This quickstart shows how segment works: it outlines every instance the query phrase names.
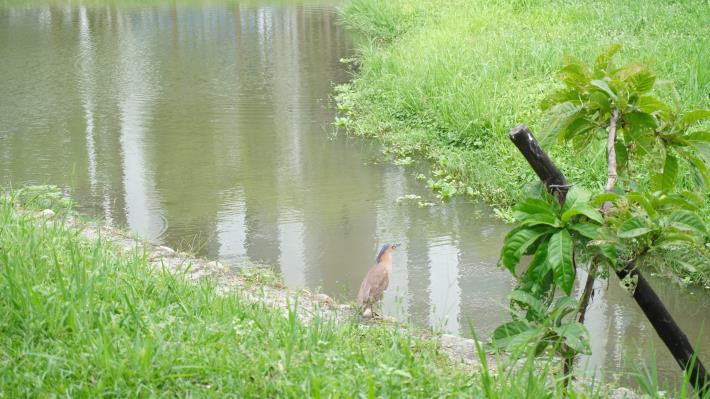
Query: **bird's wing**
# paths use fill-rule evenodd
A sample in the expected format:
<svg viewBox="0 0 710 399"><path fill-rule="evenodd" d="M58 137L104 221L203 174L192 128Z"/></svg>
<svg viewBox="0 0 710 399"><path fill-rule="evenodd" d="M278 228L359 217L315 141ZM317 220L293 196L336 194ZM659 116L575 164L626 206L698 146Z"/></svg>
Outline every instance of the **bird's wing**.
<svg viewBox="0 0 710 399"><path fill-rule="evenodd" d="M370 271L367 276L367 278L370 288L369 297L369 301L374 302L378 301L382 298L384 290L387 288L389 281L389 275L385 267L377 263Z"/></svg>
<svg viewBox="0 0 710 399"><path fill-rule="evenodd" d="M381 295L382 290L383 291L381 286L383 278L387 279L387 275L386 271L382 265L377 264L370 268L370 269L363 280L358 295L358 305L362 307L372 303L378 300L378 291Z"/></svg>
<svg viewBox="0 0 710 399"><path fill-rule="evenodd" d="M370 270L362 282L358 293L357 302L360 307L365 306L369 300L371 286L369 284L369 280Z"/></svg>

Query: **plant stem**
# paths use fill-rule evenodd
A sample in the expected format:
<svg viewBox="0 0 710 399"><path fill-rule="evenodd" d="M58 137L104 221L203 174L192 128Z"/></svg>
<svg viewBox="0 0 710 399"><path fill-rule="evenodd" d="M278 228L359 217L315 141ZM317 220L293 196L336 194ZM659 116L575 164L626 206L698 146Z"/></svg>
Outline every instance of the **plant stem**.
<svg viewBox="0 0 710 399"><path fill-rule="evenodd" d="M617 171L617 162L615 148L617 125L619 114L619 110L615 109L612 113L609 127L607 144L608 166L608 177L605 189L606 192L611 192L614 188L618 178ZM605 214L611 206L611 202L608 201L604 203L603 208Z"/></svg>
<svg viewBox="0 0 710 399"><path fill-rule="evenodd" d="M617 124L619 115L619 109L614 109L610 121L607 145L608 173L608 177L605 189L606 192L611 192L614 188L618 178L617 171L617 164L615 148ZM596 256L591 260L591 264L581 299L580 306L578 313L578 321L583 324L585 315L595 278L596 271L598 267L597 257ZM612 204L609 200L603 204L602 211L605 215L607 213Z"/></svg>
<svg viewBox="0 0 710 399"><path fill-rule="evenodd" d="M579 310L578 313L578 322L583 324L585 319L586 312L589 302L594 283L596 276L596 272L598 268L599 264L597 257L595 256L590 263L591 263L588 274L584 289L581 297Z"/></svg>
<svg viewBox="0 0 710 399"><path fill-rule="evenodd" d="M608 177L605 189L606 192L611 192L614 188L618 178L617 171L617 164L615 148L617 124L619 115L618 109L613 110L609 126L607 146L608 172ZM578 312L578 322L583 324L585 319L586 312L593 287L599 262L596 256L591 260L591 264L582 295ZM566 359L564 366L565 376L568 376L571 369L574 357ZM613 204L609 200L602 205L602 213L606 214Z"/></svg>

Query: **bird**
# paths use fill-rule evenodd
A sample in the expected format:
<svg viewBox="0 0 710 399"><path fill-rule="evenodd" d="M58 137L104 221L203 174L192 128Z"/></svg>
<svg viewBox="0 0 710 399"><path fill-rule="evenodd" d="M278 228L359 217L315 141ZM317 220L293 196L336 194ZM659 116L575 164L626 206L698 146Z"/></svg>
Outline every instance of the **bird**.
<svg viewBox="0 0 710 399"><path fill-rule="evenodd" d="M369 309L373 316L377 316L371 308L375 303L382 299L384 291L387 289L389 282L389 276L392 266L392 253L400 244L384 244L376 258L376 263L370 268L362 282L358 293L357 302L359 308L362 315L365 315L368 309Z"/></svg>

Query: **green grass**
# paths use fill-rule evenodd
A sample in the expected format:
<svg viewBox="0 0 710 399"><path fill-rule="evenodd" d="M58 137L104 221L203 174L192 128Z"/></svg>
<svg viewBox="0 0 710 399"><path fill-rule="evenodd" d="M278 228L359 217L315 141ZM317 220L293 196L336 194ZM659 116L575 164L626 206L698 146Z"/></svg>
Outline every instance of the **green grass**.
<svg viewBox="0 0 710 399"><path fill-rule="evenodd" d="M109 241L87 241L79 231L60 222L71 206L57 194L46 187L21 190L0 198L0 398L39 397L187 397L481 397L494 398L539 397L605 397L609 390L601 385L579 386L567 393L553 371L559 367L529 359L510 368L499 362L499 373L490 373L486 366L470 369L454 364L437 349L436 340L417 337L388 325L375 325L365 328L357 322L341 324L318 318L306 325L297 318L294 306L285 317L281 310L244 300L239 292L220 297L210 282L190 283L179 276L151 270L145 253L120 254ZM49 206L58 213L49 221L35 211ZM487 361L483 352L479 349L482 361Z"/></svg>
<svg viewBox="0 0 710 399"><path fill-rule="evenodd" d="M48 5L57 6L73 5L96 6L112 5L115 6L185 6L198 5L202 6L206 5L233 5L262 6L265 4L264 0L174 0L170 1L160 0L87 0L79 2L74 0L0 0L0 7L25 7L29 8ZM335 5L339 4L339 0L270 0L265 3L271 6L292 5L315 5L319 6L328 5Z"/></svg>
<svg viewBox="0 0 710 399"><path fill-rule="evenodd" d="M47 223L16 210L17 198L0 203L0 386L0 397L44 397L54 395L77 397L115 396L119 397L140 396L337 397L369 396L386 397L424 397L469 395L476 393L469 373L451 363L437 351L433 341L422 340L383 326L365 329L357 324L336 325L333 321L318 319L305 326L291 311L287 318L278 310L245 301L239 294L219 296L209 282L194 285L167 273L151 272L144 254L120 255L108 241L85 241L76 230L64 228L63 223Z"/></svg>
<svg viewBox="0 0 710 399"><path fill-rule="evenodd" d="M350 118L345 122L355 133L382 137L391 149L399 155L415 153L432 158L450 179L464 182L473 192L494 206L505 208L519 198L525 185L536 179L506 137L506 133L519 123L527 123L534 132L542 130L543 118L538 106L541 98L556 86L553 76L568 54L590 63L598 52L613 43L624 44L618 63L637 62L649 64L660 77L675 81L686 107L708 107L710 102L710 34L710 3L703 1L650 2L566 0L541 1L529 0L510 1L352 0L341 10L344 22L367 36L358 46L357 69L354 81L340 90L341 109ZM601 187L604 181L604 154L601 148L581 156L565 151L555 151L553 157L570 181L594 188Z"/></svg>
<svg viewBox="0 0 710 399"><path fill-rule="evenodd" d="M589 64L599 52L615 42L624 46L616 61L619 65L630 62L649 64L661 79L673 81L679 90L685 108L710 108L710 10L710 2L697 0L632 2L619 0L486 1L478 0L437 1L433 0L350 0L341 12L344 23L365 36L358 44L353 82L337 88L336 98L341 115L335 122L354 134L379 137L395 158L426 157L434 166L427 184L443 197L461 194L484 200L503 218L510 219L510 208L537 178L507 137L507 132L519 123L528 124L533 132L541 132L546 122L539 105L541 99L559 85L553 76L569 55ZM580 155L568 148L552 148L551 157L571 182L600 192L606 180L605 143L601 143ZM708 285L710 269L694 267L692 272L686 271L688 264L708 264L706 256L698 254L684 264L671 267L692 284ZM643 164L636 171L636 180L649 176L647 165ZM702 210L703 220L710 220L710 205Z"/></svg>

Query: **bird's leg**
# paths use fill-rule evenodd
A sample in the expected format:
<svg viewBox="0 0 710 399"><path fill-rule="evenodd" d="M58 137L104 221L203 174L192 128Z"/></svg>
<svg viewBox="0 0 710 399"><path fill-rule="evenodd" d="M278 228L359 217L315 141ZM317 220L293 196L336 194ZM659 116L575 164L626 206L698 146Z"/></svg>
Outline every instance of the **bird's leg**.
<svg viewBox="0 0 710 399"><path fill-rule="evenodd" d="M367 318L372 317L374 316L371 305L370 305L362 308L362 314L361 312L362 317ZM369 309L369 313L368 311Z"/></svg>
<svg viewBox="0 0 710 399"><path fill-rule="evenodd" d="M371 310L373 318L379 318L377 319L381 318L381 314L377 312L375 312L374 308L374 304L371 308Z"/></svg>

